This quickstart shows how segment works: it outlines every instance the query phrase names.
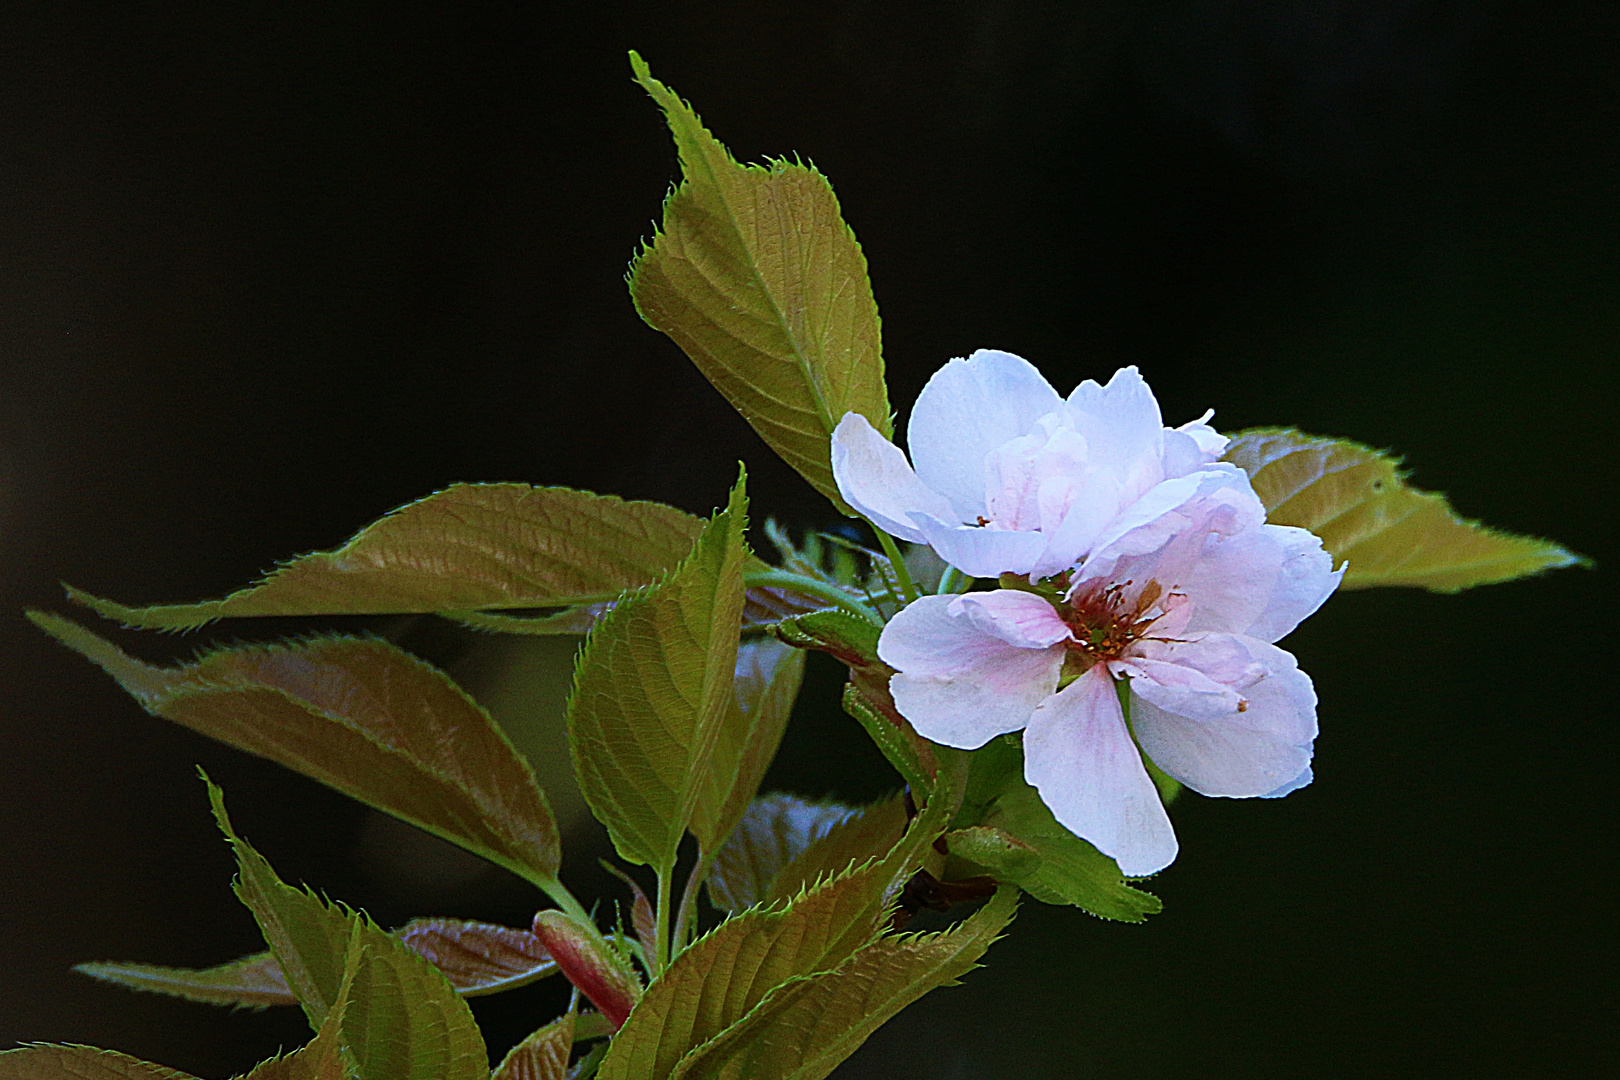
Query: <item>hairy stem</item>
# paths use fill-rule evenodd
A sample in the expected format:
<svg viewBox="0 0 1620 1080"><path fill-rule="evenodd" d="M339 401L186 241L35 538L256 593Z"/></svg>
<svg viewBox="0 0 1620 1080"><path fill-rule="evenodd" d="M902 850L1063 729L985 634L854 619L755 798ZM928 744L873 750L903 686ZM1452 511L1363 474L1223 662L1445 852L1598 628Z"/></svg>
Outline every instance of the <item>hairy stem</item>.
<svg viewBox="0 0 1620 1080"><path fill-rule="evenodd" d="M784 570L773 569L746 573L744 580L747 587L772 587L790 590L821 600L877 625L882 625L882 618L867 605L834 584Z"/></svg>
<svg viewBox="0 0 1620 1080"><path fill-rule="evenodd" d="M921 594L913 579L893 537L874 526L878 540L893 569L900 586L905 602L909 603L919 598Z"/></svg>

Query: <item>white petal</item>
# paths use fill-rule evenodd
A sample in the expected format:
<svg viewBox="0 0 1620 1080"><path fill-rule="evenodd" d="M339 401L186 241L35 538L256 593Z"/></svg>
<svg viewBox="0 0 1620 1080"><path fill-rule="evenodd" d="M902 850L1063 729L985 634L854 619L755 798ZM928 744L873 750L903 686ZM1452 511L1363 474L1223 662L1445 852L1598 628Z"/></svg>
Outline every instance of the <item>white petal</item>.
<svg viewBox="0 0 1620 1080"><path fill-rule="evenodd" d="M1009 644L1022 648L1046 648L1072 637L1070 629L1058 615L1052 604L1042 597L1031 593L1014 590L995 590L986 592L974 592L959 596L949 610L952 615L965 616L979 629Z"/></svg>
<svg viewBox="0 0 1620 1080"><path fill-rule="evenodd" d="M1035 578L1050 576L1077 565L1101 535L1104 529L1119 516L1122 490L1116 477L1105 470L1093 467L1087 470L1076 485L1066 513L1053 529L1042 528L1047 547L1029 572Z"/></svg>
<svg viewBox="0 0 1620 1080"><path fill-rule="evenodd" d="M1091 461L1108 465L1131 495L1138 495L1163 478L1164 429L1158 404L1151 391L1134 366L1119 369L1105 387L1086 379L1071 393L1067 402L1076 427L1091 446Z"/></svg>
<svg viewBox="0 0 1620 1080"><path fill-rule="evenodd" d="M1313 741L1317 734L1316 697L1310 678L1300 671L1292 655L1268 643L1238 635L1205 634L1165 649L1159 656L1196 669L1218 681L1234 678L1233 669L1257 665L1261 673L1256 680L1251 672L1236 679L1242 710L1235 708L1220 716L1195 718L1172 711L1182 701L1158 683L1132 680L1132 726L1143 751L1165 772L1200 793L1213 796L1244 797L1272 795L1300 778L1311 763Z"/></svg>
<svg viewBox="0 0 1620 1080"><path fill-rule="evenodd" d="M1047 546L1041 533L1015 531L975 526L955 526L924 515L917 515L912 519L920 528L924 538L944 560L972 577L993 578L1004 572L1027 574Z"/></svg>
<svg viewBox="0 0 1620 1080"><path fill-rule="evenodd" d="M1202 453L1210 460L1218 459L1225 451L1230 439L1216 431L1208 422L1214 417L1214 409L1209 409L1196 420L1179 426L1175 431L1186 434L1193 439Z"/></svg>
<svg viewBox="0 0 1620 1080"><path fill-rule="evenodd" d="M1181 588L1195 604L1189 630L1227 631L1273 642L1291 632L1301 620L1316 611L1337 586L1344 571L1333 572L1331 558L1318 537L1304 529L1266 524L1235 535L1212 538L1182 575Z"/></svg>
<svg viewBox="0 0 1620 1080"><path fill-rule="evenodd" d="M1025 776L1061 824L1117 861L1123 874L1134 877L1156 873L1174 860L1178 846L1167 814L1126 727L1113 683L1104 666L1099 664L1062 691L1044 701L1030 719L1024 738Z"/></svg>
<svg viewBox="0 0 1620 1080"><path fill-rule="evenodd" d="M879 433L863 415L848 411L839 423L831 438L831 464L840 493L849 504L886 532L911 542L923 542L924 538L910 516L914 512L949 517L952 513L949 503L944 497L926 487L917 477L901 451Z"/></svg>
<svg viewBox="0 0 1620 1080"><path fill-rule="evenodd" d="M1209 533L1234 534L1263 524L1265 511L1243 471L1229 464L1216 463L1206 469L1156 485L1119 515L1098 539L1076 579L1076 586L1099 579L1158 580L1166 591L1177 588L1203 549Z"/></svg>
<svg viewBox="0 0 1620 1080"><path fill-rule="evenodd" d="M1313 769L1308 765L1301 774L1278 788L1260 797L1267 798L1280 798L1312 783L1314 779Z"/></svg>
<svg viewBox="0 0 1620 1080"><path fill-rule="evenodd" d="M961 598L953 596L926 596L907 606L885 627L879 641L879 658L901 672L891 678L890 687L898 709L926 739L965 749L977 748L994 736L1023 728L1035 707L1055 689L1063 658L1064 648L1020 648L982 631L967 614L953 615L950 610Z"/></svg>
<svg viewBox="0 0 1620 1080"><path fill-rule="evenodd" d="M954 515L934 514L944 520L973 521L986 514L985 460L989 453L1009 441L1032 432L1039 418L1062 407L1062 398L1030 363L1010 353L980 349L966 359L953 359L934 374L917 399L908 423L907 443L918 473L926 485L946 496L955 508Z"/></svg>

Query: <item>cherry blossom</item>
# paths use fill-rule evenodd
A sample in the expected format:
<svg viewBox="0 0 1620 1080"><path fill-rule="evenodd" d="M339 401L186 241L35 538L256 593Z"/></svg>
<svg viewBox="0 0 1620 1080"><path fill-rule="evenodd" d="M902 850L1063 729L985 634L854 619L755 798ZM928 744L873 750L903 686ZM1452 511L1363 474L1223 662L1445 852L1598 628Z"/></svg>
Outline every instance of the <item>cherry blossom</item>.
<svg viewBox="0 0 1620 1080"><path fill-rule="evenodd" d="M1241 471L1222 463L1161 483L1106 527L1081 565L1029 588L924 597L901 610L881 634L878 656L899 672L890 680L895 703L921 735L946 745L975 750L997 735L1024 730L1025 776L1060 823L1115 859L1128 877L1155 873L1174 860L1178 841L1142 756L1195 791L1217 797L1277 797L1308 784L1317 723L1315 689L1292 655L1273 644L1321 605L1340 579L1319 539L1305 530L1266 524L1264 509ZM1120 698L1129 699L1129 725Z"/></svg>
<svg viewBox="0 0 1620 1080"><path fill-rule="evenodd" d="M1064 400L1030 363L1010 353L982 349L966 359L951 360L933 376L916 401L906 430L911 461L858 413L846 413L832 436L833 475L845 500L878 527L896 537L931 545L946 561L973 577L993 577L1005 571L1042 577L1067 569L1087 554L1113 520L1164 481L1191 474L1219 457L1228 442L1208 425L1212 412L1177 429L1165 429L1156 399L1134 366L1118 370L1105 386L1087 379Z"/></svg>

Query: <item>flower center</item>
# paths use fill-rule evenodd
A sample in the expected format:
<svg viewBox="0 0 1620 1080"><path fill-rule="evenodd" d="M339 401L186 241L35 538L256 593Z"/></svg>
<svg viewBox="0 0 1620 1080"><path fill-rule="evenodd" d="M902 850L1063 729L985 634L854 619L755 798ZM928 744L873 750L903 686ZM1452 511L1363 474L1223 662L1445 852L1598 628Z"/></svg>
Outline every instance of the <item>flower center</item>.
<svg viewBox="0 0 1620 1080"><path fill-rule="evenodd" d="M1066 644L1072 659L1083 663L1087 669L1096 662L1119 659L1128 647L1143 636L1150 625L1165 613L1158 605L1165 592L1156 580L1149 580L1131 601L1126 599L1126 591L1135 584L1129 580L1078 594L1058 606L1058 612L1075 637Z"/></svg>

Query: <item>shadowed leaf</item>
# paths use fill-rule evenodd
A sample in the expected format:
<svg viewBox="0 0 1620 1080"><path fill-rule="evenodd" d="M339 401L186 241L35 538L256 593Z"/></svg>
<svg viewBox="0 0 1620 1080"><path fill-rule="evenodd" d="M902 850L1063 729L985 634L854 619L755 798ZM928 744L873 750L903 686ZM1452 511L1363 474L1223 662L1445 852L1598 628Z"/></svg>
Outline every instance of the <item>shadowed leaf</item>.
<svg viewBox="0 0 1620 1080"><path fill-rule="evenodd" d="M556 965L530 931L481 923L439 918L414 919L392 934L435 965L460 994L471 997L519 987L556 972ZM168 994L199 1002L253 1008L297 1003L272 953L264 952L210 968L190 969L135 963L98 962L76 965L75 971L132 989Z"/></svg>
<svg viewBox="0 0 1620 1080"><path fill-rule="evenodd" d="M709 896L716 907L734 914L768 899L771 885L781 870L809 845L856 811L836 803L814 803L786 793L773 793L752 801L735 830L719 850L708 882Z"/></svg>
<svg viewBox="0 0 1620 1080"><path fill-rule="evenodd" d="M574 1039L575 1013L569 1012L534 1032L512 1049L493 1072L489 1080L565 1080Z"/></svg>
<svg viewBox="0 0 1620 1080"><path fill-rule="evenodd" d="M67 619L33 611L28 616L45 631L104 668L149 711L254 754L271 759L477 853L544 887L554 882L560 856L556 824L530 767L486 712L439 670L379 639L333 637L286 645L229 647L206 654L194 663L168 668L147 665Z"/></svg>
<svg viewBox="0 0 1620 1080"><path fill-rule="evenodd" d="M1311 436L1287 429L1259 429L1237 433L1228 447L1224 458L1245 469L1273 524L1300 526L1318 535L1336 562L1349 561L1341 587L1412 586L1447 593L1478 585L1504 581L1586 561L1553 542L1499 531L1457 516L1442 495L1408 487L1395 461L1372 449L1347 440Z"/></svg>
<svg viewBox="0 0 1620 1080"><path fill-rule="evenodd" d="M834 969L777 986L748 1016L685 1056L669 1075L680 1080L719 1080L744 1076L752 1080L821 1080L853 1052L882 1024L932 989L952 984L972 969L1010 921L1016 909L1017 890L1004 886L988 904L957 926L941 933L884 937L863 948Z"/></svg>
<svg viewBox="0 0 1620 1080"><path fill-rule="evenodd" d="M881 354L880 325L863 255L823 174L801 163L775 159L764 166L738 165L687 104L652 76L639 55L630 54L635 77L664 111L679 151L684 179L665 202L662 229L631 265L630 288L638 311L650 325L670 336L776 452L844 512L851 512L838 494L830 466L829 435L848 410L860 413L886 436L892 433Z"/></svg>
<svg viewBox="0 0 1620 1080"><path fill-rule="evenodd" d="M337 550L303 555L278 568L260 582L220 600L193 604L128 607L71 589L70 596L108 618L148 629L190 629L220 617L453 612L482 609L553 607L607 601L656 579L685 557L703 526L702 519L661 503L628 501L565 488L537 488L522 484L457 484L398 509L369 526Z"/></svg>
<svg viewBox="0 0 1620 1080"><path fill-rule="evenodd" d="M798 852L771 880L767 896L770 901L790 899L819 880L842 873L850 867L887 852L905 832L908 824L903 792L895 794L858 809L833 825Z"/></svg>
<svg viewBox="0 0 1620 1080"><path fill-rule="evenodd" d="M0 1052L0 1080L196 1080L191 1075L112 1051L72 1044L36 1044Z"/></svg>
<svg viewBox="0 0 1620 1080"><path fill-rule="evenodd" d="M688 559L658 585L622 600L589 636L579 658L568 708L569 741L580 789L624 860L657 868L673 866L680 841L709 782L705 774L729 720L737 719L733 688L743 597L745 500L743 479L739 479L726 508L708 525Z"/></svg>
<svg viewBox="0 0 1620 1080"><path fill-rule="evenodd" d="M262 856L232 830L220 789L209 783L209 794L217 820L238 859L237 895L247 904L317 1033L327 1031L327 1022L335 1016L341 1043L359 1080L488 1080L488 1060L482 1038L468 1008L433 964L363 916L283 883Z"/></svg>
<svg viewBox="0 0 1620 1080"><path fill-rule="evenodd" d="M712 851L730 836L755 794L778 749L803 678L804 653L771 638L756 638L740 644L735 669L735 685L731 713L723 724L701 786L689 827L703 851Z"/></svg>

